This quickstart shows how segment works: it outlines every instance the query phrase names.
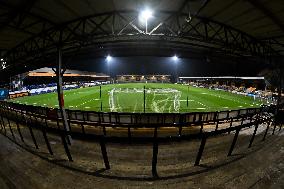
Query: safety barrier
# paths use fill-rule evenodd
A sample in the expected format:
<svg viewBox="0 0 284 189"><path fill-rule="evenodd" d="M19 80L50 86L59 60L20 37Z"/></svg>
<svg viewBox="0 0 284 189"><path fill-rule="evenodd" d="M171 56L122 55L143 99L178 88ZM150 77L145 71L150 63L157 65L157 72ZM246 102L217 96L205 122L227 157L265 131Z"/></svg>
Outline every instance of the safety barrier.
<svg viewBox="0 0 284 189"><path fill-rule="evenodd" d="M254 108L226 111L215 112L181 113L129 113L107 112L99 112L72 110L66 110L68 122L71 130L67 132L61 124L62 118L59 109L54 109L29 105L26 105L3 101L0 101L0 121L1 127L4 133L10 132L14 138L14 132L11 125L14 121L18 133L23 143L25 139L21 133L20 124L28 128L31 137L36 149L38 145L32 129L38 129L42 132L45 143L50 154L54 155L47 136L48 131L60 136L67 156L71 162L73 159L68 146L71 145L68 136L69 135L83 138L98 141L101 147L102 155L106 169L110 169L106 146L106 142L113 142L126 143L140 141L153 144L152 171L153 177L158 177L157 168L157 158L159 142L164 142L190 140L194 138L201 139L200 146L195 161L195 165L199 165L206 143L206 138L226 133L234 132L234 137L227 156L230 156L234 149L240 130L244 128L254 126L255 128L248 147L251 147L257 131L259 124L266 123L267 125L263 139L264 141L271 123L274 123L273 130L273 135L276 128L276 124L274 120L274 116L275 106L267 106L259 108ZM149 128L153 130L153 136L132 137L132 128ZM110 133L106 133L107 129L112 127L127 128L127 137L113 137ZM176 128L178 131L175 136L158 136L158 130L163 127ZM85 129L86 126L102 128L102 133L92 133ZM192 127L197 128L198 132L190 133L184 133L183 128ZM215 129L209 131L204 128L207 125L214 125ZM226 122L227 127L219 127Z"/></svg>

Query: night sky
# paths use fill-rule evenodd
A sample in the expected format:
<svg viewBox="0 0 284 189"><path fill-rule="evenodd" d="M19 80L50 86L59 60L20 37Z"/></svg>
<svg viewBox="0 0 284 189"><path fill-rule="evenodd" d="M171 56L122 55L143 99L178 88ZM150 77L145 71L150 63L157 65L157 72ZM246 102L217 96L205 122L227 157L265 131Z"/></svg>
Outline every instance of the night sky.
<svg viewBox="0 0 284 189"><path fill-rule="evenodd" d="M208 59L204 57L204 59L188 59L180 58L175 62L172 57L154 57L150 56L144 57L136 56L134 57L113 57L109 63L109 72L108 69L107 62L105 58L101 58L83 59L73 60L68 63L68 68L73 69L106 73L111 73L112 76L116 75L125 74L166 74L175 75L176 65L178 72L178 76L257 76L260 70L259 64L244 62L237 60L239 62L228 59L225 60L217 58L212 58Z"/></svg>

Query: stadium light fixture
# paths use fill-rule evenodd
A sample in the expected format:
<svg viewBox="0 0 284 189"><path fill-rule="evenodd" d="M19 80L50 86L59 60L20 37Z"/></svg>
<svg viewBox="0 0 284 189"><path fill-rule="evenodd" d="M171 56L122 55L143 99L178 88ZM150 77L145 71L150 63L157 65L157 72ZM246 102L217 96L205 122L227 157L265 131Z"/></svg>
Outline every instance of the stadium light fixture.
<svg viewBox="0 0 284 189"><path fill-rule="evenodd" d="M146 21L153 16L153 12L151 10L147 9L146 9L141 12L139 17L141 21Z"/></svg>
<svg viewBox="0 0 284 189"><path fill-rule="evenodd" d="M106 60L108 62L110 62L112 59L113 58L109 55L107 55Z"/></svg>
<svg viewBox="0 0 284 189"><path fill-rule="evenodd" d="M2 62L1 66L3 70L4 69L6 68L6 62Z"/></svg>
<svg viewBox="0 0 284 189"><path fill-rule="evenodd" d="M151 10L147 9L146 9L142 11L139 16L139 20L142 22L146 21L145 22L146 30L146 34L148 34L148 28L147 30L148 26L148 20L153 17L153 12Z"/></svg>
<svg viewBox="0 0 284 189"><path fill-rule="evenodd" d="M176 62L177 62L179 58L175 55L171 58Z"/></svg>

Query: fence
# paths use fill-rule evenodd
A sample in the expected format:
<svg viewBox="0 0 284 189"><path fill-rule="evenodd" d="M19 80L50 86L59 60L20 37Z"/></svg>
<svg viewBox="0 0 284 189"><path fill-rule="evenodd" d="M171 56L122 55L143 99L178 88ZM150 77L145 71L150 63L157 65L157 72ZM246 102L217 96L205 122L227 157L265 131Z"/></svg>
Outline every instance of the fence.
<svg viewBox="0 0 284 189"><path fill-rule="evenodd" d="M110 169L106 146L106 142L120 142L129 143L138 142L152 143L153 147L152 166L152 173L153 177L158 177L157 168L156 170L159 142L164 142L189 140L196 138L201 140L199 149L196 156L195 165L199 165L206 143L206 138L226 133L234 132L234 137L228 152L228 156L232 155L240 130L244 128L254 126L254 131L249 144L250 148L253 143L259 124L266 123L267 125L263 138L264 141L271 123L273 123L273 135L276 128L276 124L274 117L275 106L269 106L258 108L252 108L228 111L212 112L188 113L127 113L105 112L97 112L73 110L67 110L67 117L70 127L70 131L65 131L61 123L62 120L60 111L56 109L19 104L4 101L0 101L0 121L1 127L4 133L10 132L14 138L14 132L11 126L14 123L21 139L24 143L24 138L21 133L20 124L26 126L28 129L35 148L38 148L38 144L34 135L33 129L37 129L41 131L47 148L50 154L54 155L47 135L48 131L60 136L67 156L71 162L73 159L68 146L71 145L68 135L76 137L87 138L99 142L103 159L106 169ZM134 128L145 128L152 129L152 136L134 137L132 136ZM107 128L115 128L113 127L125 128L127 131L127 137L114 137L111 132L107 133ZM178 131L175 135L158 136L158 130L163 127L174 128ZM85 126L102 128L102 133L91 133ZM188 127L196 128L199 132L186 133L182 131ZM213 130L204 129L206 125L214 126ZM225 127L220 127L220 125L228 125Z"/></svg>

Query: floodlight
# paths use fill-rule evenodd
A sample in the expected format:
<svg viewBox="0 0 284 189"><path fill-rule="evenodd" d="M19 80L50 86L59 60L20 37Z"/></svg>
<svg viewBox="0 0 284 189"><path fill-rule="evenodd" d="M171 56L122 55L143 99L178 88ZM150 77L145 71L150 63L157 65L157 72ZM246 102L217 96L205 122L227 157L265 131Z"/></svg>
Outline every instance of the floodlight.
<svg viewBox="0 0 284 189"><path fill-rule="evenodd" d="M146 21L145 22L145 27L146 25L145 34L148 34L148 28L147 30L148 26L148 19L152 17L153 15L151 14L153 14L151 10L147 9L146 9L142 11L139 16L139 20L142 22Z"/></svg>
<svg viewBox="0 0 284 189"><path fill-rule="evenodd" d="M111 61L112 59L112 58L109 54L106 58L107 62Z"/></svg>
<svg viewBox="0 0 284 189"><path fill-rule="evenodd" d="M175 55L171 58L175 61L179 60L177 59L179 58Z"/></svg>
<svg viewBox="0 0 284 189"><path fill-rule="evenodd" d="M6 62L2 62L2 64L0 64L0 65L2 68L3 69L7 68L6 67Z"/></svg>
<svg viewBox="0 0 284 189"><path fill-rule="evenodd" d="M141 21L146 21L153 16L153 12L151 10L147 9L146 9L141 12L139 17Z"/></svg>

